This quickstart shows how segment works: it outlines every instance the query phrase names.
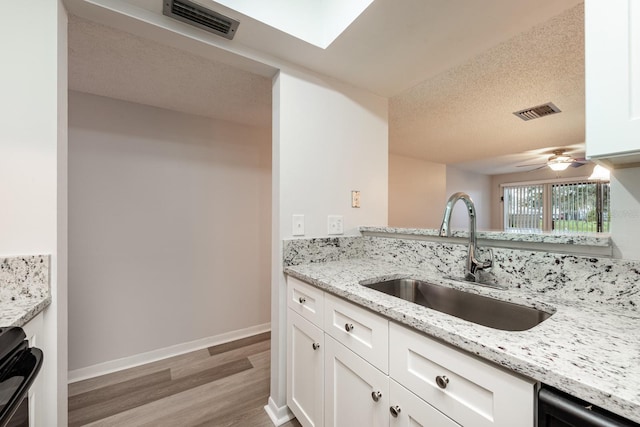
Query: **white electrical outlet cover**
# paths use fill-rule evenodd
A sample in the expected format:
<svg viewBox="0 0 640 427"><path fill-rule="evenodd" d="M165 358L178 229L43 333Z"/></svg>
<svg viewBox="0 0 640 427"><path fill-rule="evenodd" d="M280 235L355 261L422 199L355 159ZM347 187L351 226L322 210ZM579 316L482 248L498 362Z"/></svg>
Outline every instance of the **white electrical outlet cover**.
<svg viewBox="0 0 640 427"><path fill-rule="evenodd" d="M305 234L304 225L304 215L293 215L292 226L292 235L295 236L302 236Z"/></svg>
<svg viewBox="0 0 640 427"><path fill-rule="evenodd" d="M329 215L327 222L327 233L330 235L336 235L343 234L343 217L340 215Z"/></svg>

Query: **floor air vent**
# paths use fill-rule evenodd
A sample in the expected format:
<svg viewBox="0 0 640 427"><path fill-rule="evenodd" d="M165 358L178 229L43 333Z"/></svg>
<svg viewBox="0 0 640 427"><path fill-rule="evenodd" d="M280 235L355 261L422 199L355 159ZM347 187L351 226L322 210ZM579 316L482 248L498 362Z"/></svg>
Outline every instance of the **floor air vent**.
<svg viewBox="0 0 640 427"><path fill-rule="evenodd" d="M550 102L545 104L530 108L515 112L513 114L519 117L523 120L526 121L547 116L561 112L561 110L552 103Z"/></svg>
<svg viewBox="0 0 640 427"><path fill-rule="evenodd" d="M234 36L238 26L239 22L233 19L210 10L187 0L164 0L163 14L178 20L231 40Z"/></svg>

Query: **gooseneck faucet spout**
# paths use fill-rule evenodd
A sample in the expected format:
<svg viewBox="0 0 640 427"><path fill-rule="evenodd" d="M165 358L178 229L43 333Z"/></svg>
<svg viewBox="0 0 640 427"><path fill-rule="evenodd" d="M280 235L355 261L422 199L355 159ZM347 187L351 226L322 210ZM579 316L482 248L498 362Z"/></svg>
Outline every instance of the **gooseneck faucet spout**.
<svg viewBox="0 0 640 427"><path fill-rule="evenodd" d="M492 259L493 255L491 251L489 259L485 261L479 261L476 257L477 246L476 227L476 213L474 203L468 194L461 192L457 192L452 195L447 202L439 235L443 237L450 237L450 224L451 216L454 206L458 200L462 200L465 204L469 218L469 241L467 258L465 272L465 280L479 282L480 278L479 271L490 269L493 263Z"/></svg>

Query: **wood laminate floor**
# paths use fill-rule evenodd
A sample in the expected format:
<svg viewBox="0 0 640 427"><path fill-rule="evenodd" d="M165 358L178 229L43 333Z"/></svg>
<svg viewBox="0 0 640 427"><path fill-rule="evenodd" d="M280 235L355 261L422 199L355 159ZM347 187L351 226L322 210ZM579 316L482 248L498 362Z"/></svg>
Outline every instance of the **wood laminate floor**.
<svg viewBox="0 0 640 427"><path fill-rule="evenodd" d="M193 352L110 374L74 383L69 385L69 427L86 426L160 426L183 427L226 426L269 427L273 425L263 408L269 397L270 355L270 333L259 335ZM296 419L284 425L290 427L300 426Z"/></svg>

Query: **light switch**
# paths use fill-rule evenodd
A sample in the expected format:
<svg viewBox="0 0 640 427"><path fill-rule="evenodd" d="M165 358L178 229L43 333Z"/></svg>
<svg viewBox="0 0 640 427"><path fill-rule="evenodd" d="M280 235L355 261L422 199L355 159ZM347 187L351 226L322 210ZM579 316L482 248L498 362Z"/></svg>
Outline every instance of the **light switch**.
<svg viewBox="0 0 640 427"><path fill-rule="evenodd" d="M360 191L355 190L351 192L351 202L352 208L360 208Z"/></svg>
<svg viewBox="0 0 640 427"><path fill-rule="evenodd" d="M297 215L293 215L292 230L292 235L295 236L302 236L305 234L304 227L304 215L296 214Z"/></svg>
<svg viewBox="0 0 640 427"><path fill-rule="evenodd" d="M329 235L343 234L343 217L339 215L329 215L328 217L327 226L328 230L327 231Z"/></svg>

